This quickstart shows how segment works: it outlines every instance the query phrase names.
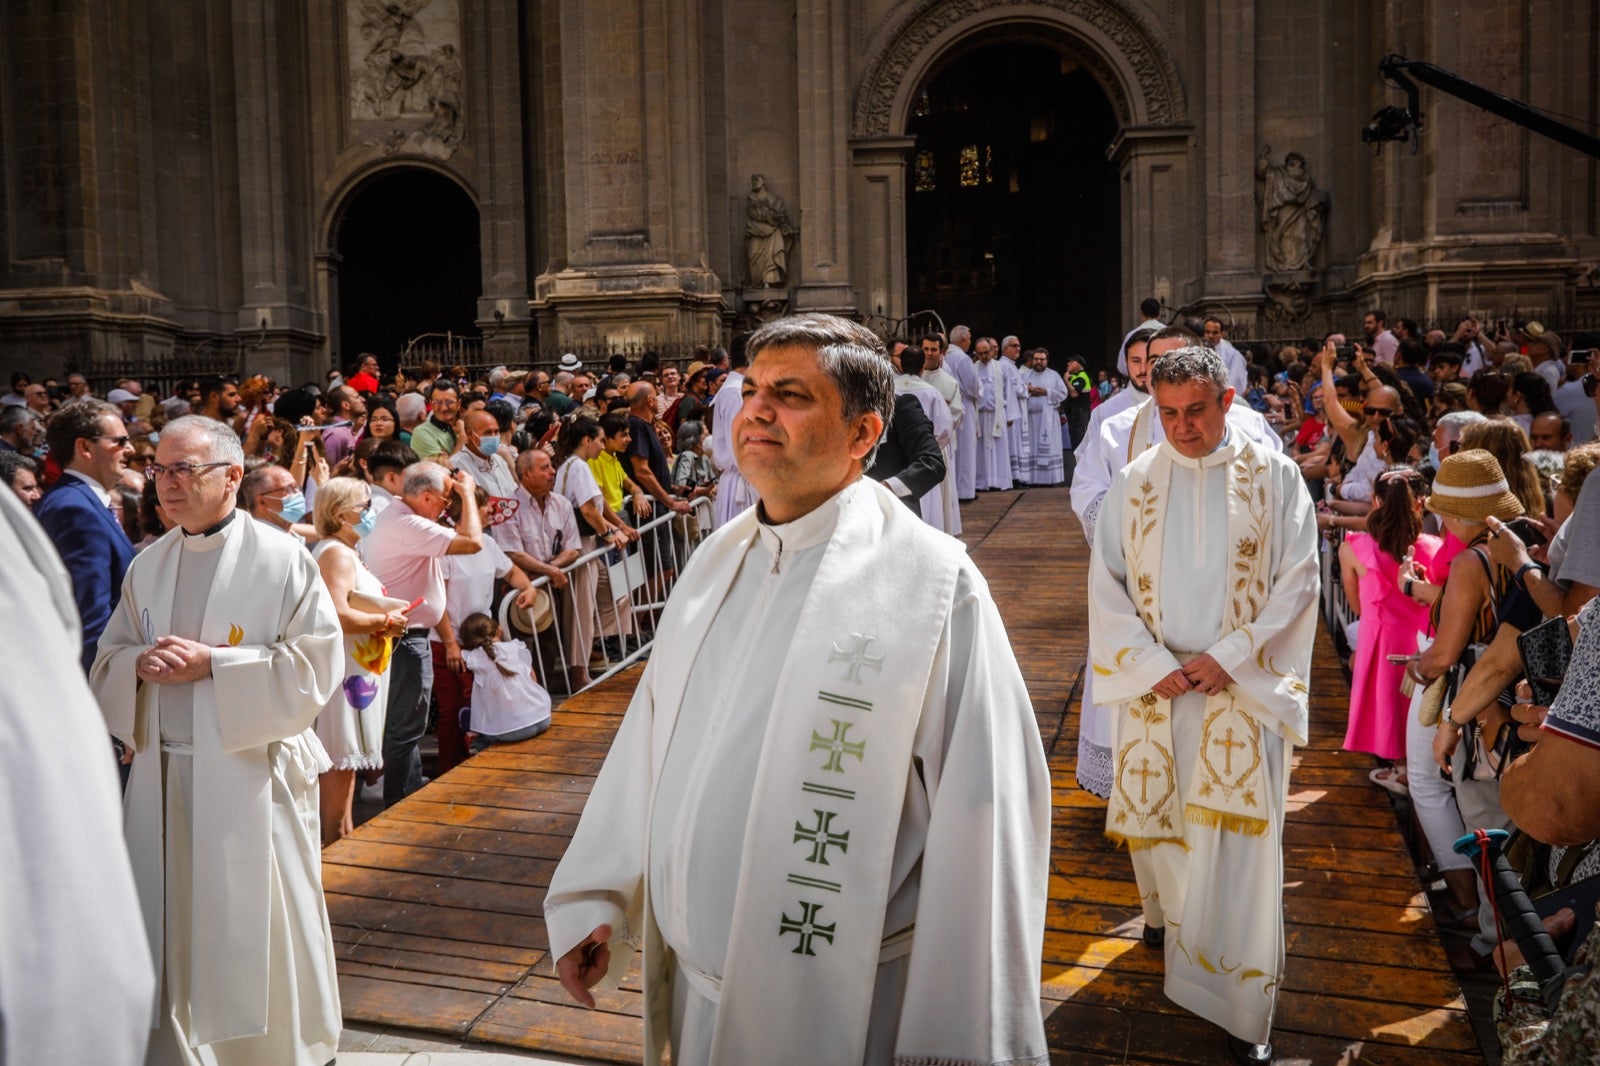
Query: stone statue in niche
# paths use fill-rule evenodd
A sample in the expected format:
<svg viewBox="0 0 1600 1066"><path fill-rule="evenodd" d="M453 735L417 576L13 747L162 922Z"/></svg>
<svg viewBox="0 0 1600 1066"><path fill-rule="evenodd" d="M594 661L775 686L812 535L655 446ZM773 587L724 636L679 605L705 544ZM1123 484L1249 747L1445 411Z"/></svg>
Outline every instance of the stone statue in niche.
<svg viewBox="0 0 1600 1066"><path fill-rule="evenodd" d="M787 259L789 247L798 230L793 224L783 199L766 187L765 176L753 173L746 205L746 227L747 283L751 288L770 289L782 288L788 275Z"/></svg>
<svg viewBox="0 0 1600 1066"><path fill-rule="evenodd" d="M1268 270L1278 274L1307 270L1322 238L1328 195L1315 186L1307 171L1305 158L1298 152L1288 152L1282 165L1270 164L1270 145L1264 145L1256 160L1256 196L1260 213L1260 226L1266 234L1266 258Z"/></svg>
<svg viewBox="0 0 1600 1066"><path fill-rule="evenodd" d="M458 0L351 0L348 19L351 107L359 140L380 146L386 155L406 150L443 159L453 154L465 132L461 113L463 76L459 43Z"/></svg>

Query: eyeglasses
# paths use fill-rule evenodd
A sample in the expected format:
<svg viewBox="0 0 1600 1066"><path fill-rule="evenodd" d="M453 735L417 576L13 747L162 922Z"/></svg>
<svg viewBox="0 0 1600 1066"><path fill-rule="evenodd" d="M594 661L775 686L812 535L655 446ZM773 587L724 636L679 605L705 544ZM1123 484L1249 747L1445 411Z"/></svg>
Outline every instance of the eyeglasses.
<svg viewBox="0 0 1600 1066"><path fill-rule="evenodd" d="M201 464L182 462L166 465L153 462L149 463L146 469L148 474L154 478L160 478L165 475L169 475L179 481L186 481L190 479L196 474L213 468L226 467L233 464L226 461Z"/></svg>
<svg viewBox="0 0 1600 1066"><path fill-rule="evenodd" d="M1391 417L1396 413L1393 409L1378 407L1367 406L1363 408L1363 413L1368 417L1377 417L1381 419L1387 419Z"/></svg>
<svg viewBox="0 0 1600 1066"><path fill-rule="evenodd" d="M114 436L102 434L95 435L90 439L111 441L117 448L125 448L129 446L131 439L129 435L125 434L118 436Z"/></svg>

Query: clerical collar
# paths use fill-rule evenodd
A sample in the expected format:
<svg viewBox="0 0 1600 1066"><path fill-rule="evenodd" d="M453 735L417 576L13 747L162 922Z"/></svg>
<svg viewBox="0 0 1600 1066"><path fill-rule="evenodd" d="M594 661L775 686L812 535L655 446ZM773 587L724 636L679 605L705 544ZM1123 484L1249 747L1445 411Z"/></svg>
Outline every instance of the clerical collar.
<svg viewBox="0 0 1600 1066"><path fill-rule="evenodd" d="M761 542L775 556L775 563L787 555L826 543L831 537L836 526L840 510L852 492L859 491L862 482L859 478L809 512L787 523L776 524L769 522L762 504L757 504L758 534Z"/></svg>
<svg viewBox="0 0 1600 1066"><path fill-rule="evenodd" d="M194 534L184 529L184 536L192 538L202 538L215 535L230 525L234 520L237 514L237 509L231 509L220 521L200 532Z"/></svg>

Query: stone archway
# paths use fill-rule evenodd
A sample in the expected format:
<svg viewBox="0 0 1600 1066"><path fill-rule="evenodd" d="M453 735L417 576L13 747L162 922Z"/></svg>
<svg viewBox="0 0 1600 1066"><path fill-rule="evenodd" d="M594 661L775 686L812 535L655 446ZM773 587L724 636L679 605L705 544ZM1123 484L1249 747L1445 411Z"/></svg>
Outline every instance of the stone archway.
<svg viewBox="0 0 1600 1066"><path fill-rule="evenodd" d="M970 50L1008 41L1050 45L1090 73L1103 89L1117 117L1120 131L1107 153L1121 170L1122 302L1133 305L1140 297L1170 292L1176 270L1163 250L1150 247L1156 218L1181 217L1191 143L1188 96L1174 55L1163 35L1128 5L1111 0L928 0L877 26L852 111L852 196L858 287L864 313L893 323L907 315L905 173L914 140L906 135L916 93L934 73Z"/></svg>

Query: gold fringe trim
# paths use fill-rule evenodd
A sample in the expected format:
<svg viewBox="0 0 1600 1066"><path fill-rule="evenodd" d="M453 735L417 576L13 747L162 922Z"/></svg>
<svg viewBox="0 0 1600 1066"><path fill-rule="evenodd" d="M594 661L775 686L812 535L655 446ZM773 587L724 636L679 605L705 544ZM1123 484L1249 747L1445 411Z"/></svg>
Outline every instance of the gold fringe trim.
<svg viewBox="0 0 1600 1066"><path fill-rule="evenodd" d="M1269 828L1268 820L1222 812L1192 804L1187 804L1185 810L1185 820L1191 824L1212 828L1247 836L1265 836Z"/></svg>
<svg viewBox="0 0 1600 1066"><path fill-rule="evenodd" d="M1104 835L1116 845L1127 847L1130 852L1148 850L1160 845L1175 845L1186 851L1190 850L1189 846L1181 837L1161 838L1139 837L1129 837L1114 831L1107 830Z"/></svg>

